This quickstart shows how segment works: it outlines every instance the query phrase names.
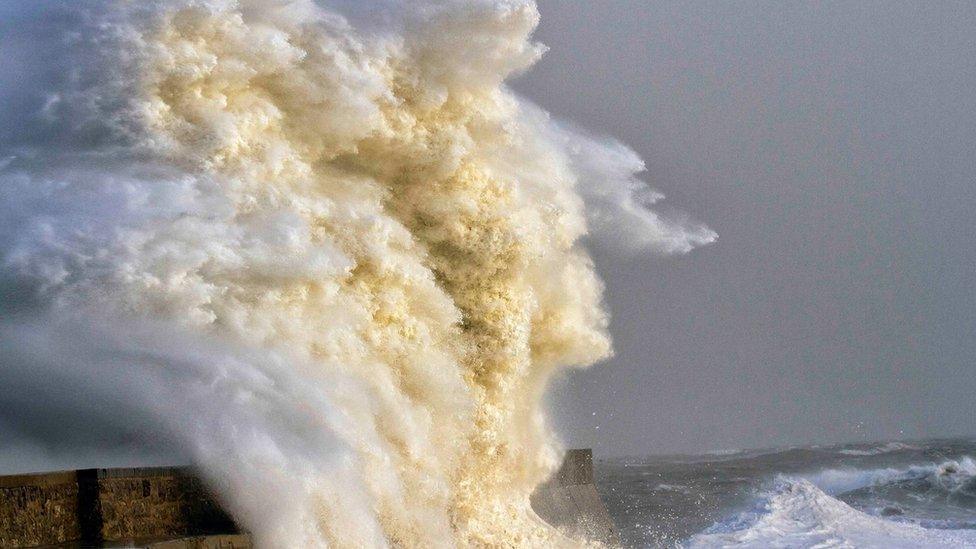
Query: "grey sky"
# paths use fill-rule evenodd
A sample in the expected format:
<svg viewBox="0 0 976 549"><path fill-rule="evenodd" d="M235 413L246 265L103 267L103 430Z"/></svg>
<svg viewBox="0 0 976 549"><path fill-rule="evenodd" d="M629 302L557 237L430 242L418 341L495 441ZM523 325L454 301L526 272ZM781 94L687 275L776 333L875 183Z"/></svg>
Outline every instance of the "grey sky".
<svg viewBox="0 0 976 549"><path fill-rule="evenodd" d="M562 429L573 445L592 445L605 454L687 451L865 439L925 437L976 433L976 150L976 4L969 2L674 2L603 0L583 2L540 0L542 23L537 36L552 49L538 66L514 86L555 114L626 141L648 161L647 180L669 197L667 203L711 225L720 235L719 243L680 258L639 257L623 260L595 250L599 268L607 280L617 355L610 363L566 380L553 397Z"/></svg>

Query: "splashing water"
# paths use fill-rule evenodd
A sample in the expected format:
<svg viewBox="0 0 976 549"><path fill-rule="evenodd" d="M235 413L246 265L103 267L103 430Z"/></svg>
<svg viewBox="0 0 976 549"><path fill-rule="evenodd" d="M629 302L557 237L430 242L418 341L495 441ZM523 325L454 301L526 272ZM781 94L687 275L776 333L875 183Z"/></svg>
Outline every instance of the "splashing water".
<svg viewBox="0 0 976 549"><path fill-rule="evenodd" d="M64 71L39 111L0 150L0 283L4 297L0 342L6 351L0 374L4 402L28 404L19 395L89 411L96 402L113 421L145 425L178 446L201 468L226 505L261 546L298 547L552 545L561 538L531 513L527 497L557 462L558 448L540 405L549 378L562 368L589 366L611 354L600 281L579 241L590 227L597 242L624 241L631 248L681 253L716 239L709 229L668 222L649 210L636 174L644 167L623 145L573 132L506 88L505 78L534 64L543 48L529 40L539 15L530 0L349 3L302 0L178 0L141 2L101 1L70 10L53 46Z"/></svg>

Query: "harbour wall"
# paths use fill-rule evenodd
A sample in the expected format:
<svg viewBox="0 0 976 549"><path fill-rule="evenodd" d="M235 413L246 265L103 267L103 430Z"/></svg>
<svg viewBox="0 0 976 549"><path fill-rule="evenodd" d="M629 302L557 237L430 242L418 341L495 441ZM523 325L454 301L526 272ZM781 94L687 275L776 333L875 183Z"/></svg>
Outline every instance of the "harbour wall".
<svg viewBox="0 0 976 549"><path fill-rule="evenodd" d="M190 468L130 468L126 469L89 469L65 472L0 477L0 548L19 548L47 546L80 547L138 546L159 549L246 549L252 545ZM559 470L531 496L531 504L541 518L564 532L567 536L615 545L619 542L617 531L593 484L593 463L591 450L569 450Z"/></svg>

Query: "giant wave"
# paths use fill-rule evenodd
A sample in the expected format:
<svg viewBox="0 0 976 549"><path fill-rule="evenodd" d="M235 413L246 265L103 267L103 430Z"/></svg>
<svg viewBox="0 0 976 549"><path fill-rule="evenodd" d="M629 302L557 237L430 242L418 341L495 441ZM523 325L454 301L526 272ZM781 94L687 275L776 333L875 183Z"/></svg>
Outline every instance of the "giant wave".
<svg viewBox="0 0 976 549"><path fill-rule="evenodd" d="M0 341L5 349L0 375L0 398L34 424L92 426L161 438L197 465L259 546L412 547L547 545L566 541L531 513L529 494L558 462L559 444L540 405L549 379L564 368L588 366L611 355L601 283L581 242L587 235L616 248L682 253L716 239L708 228L662 218L646 207L661 198L636 179L644 164L626 146L573 131L510 90L504 80L534 64L545 48L530 39L539 15L531 0L316 2L309 0L100 0L88 2L6 2L1 36L6 70L0 114Z"/></svg>

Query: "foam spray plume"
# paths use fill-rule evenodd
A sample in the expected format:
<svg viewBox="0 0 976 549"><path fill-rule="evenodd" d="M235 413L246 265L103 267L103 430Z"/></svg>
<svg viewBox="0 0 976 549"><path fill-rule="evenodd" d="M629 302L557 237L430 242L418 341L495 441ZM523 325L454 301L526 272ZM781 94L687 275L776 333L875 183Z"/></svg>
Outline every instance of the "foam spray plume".
<svg viewBox="0 0 976 549"><path fill-rule="evenodd" d="M303 0L178 0L141 2L105 1L31 8L39 18L60 14L48 58L61 68L51 82L17 88L25 96L43 94L44 102L24 117L0 106L6 129L0 142L0 284L3 290L1 401L27 407L25 395L117 422L141 424L193 459L224 504L261 547L404 547L553 545L562 539L531 512L527 497L558 462L559 446L540 405L549 379L561 369L591 365L611 354L600 280L580 242L589 229L597 246L607 237L635 248L682 253L716 238L709 229L666 221L644 206L639 159L624 146L567 129L505 87L506 78L533 65L543 50L530 39L539 15L531 0L346 3Z"/></svg>

